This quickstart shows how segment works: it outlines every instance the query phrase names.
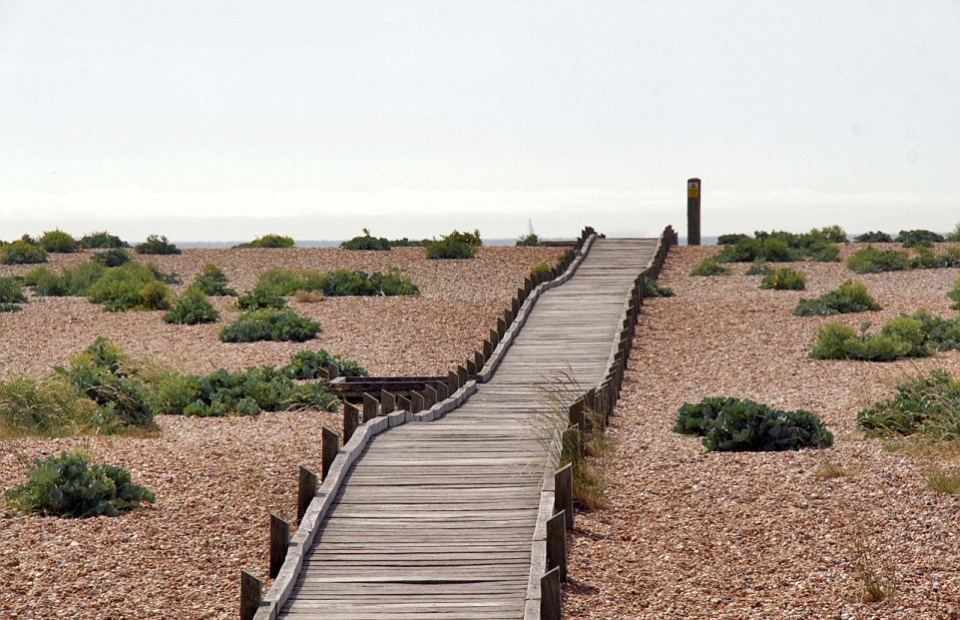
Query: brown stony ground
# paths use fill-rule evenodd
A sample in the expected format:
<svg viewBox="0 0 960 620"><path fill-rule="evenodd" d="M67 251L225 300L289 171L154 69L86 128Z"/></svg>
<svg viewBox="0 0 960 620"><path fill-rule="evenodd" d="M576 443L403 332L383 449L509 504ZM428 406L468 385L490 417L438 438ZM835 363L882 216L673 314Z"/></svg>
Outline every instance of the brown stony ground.
<svg viewBox="0 0 960 620"><path fill-rule="evenodd" d="M23 483L25 466L37 458L81 446L97 461L129 468L135 482L157 493L156 505L123 517L74 520L14 515L0 506L0 619L131 619L173 617L181 619L231 619L237 617L241 568L267 580L269 512L294 520L298 466L319 470L319 438L322 425L339 428L338 415L308 411L291 413L267 413L254 417L207 419L159 416L159 437L90 437L69 439L0 441L0 490ZM32 299L19 314L0 313L0 380L22 375L41 377L104 334L133 356L153 358L184 372L206 373L220 367L236 370L259 364L284 365L295 351L324 349L361 363L374 375L443 375L473 353L532 267L544 261L554 263L562 251L555 248L482 248L473 261L425 261L422 249L401 249L380 253L325 249L257 250L185 250L181 256L150 257L163 272L177 272L189 284L208 261L222 267L237 290L250 289L261 271L273 267L325 270L341 267L372 272L400 266L411 275L423 293L414 298L332 298L316 303L290 303L298 313L320 321L325 331L308 343L221 344L215 330L238 315L226 297L216 302L224 317L214 326L174 326L163 323L159 312L107 313L83 299ZM51 255L51 269L87 260L87 255ZM25 272L27 266L0 266L0 276Z"/></svg>
<svg viewBox="0 0 960 620"><path fill-rule="evenodd" d="M738 265L731 277L689 277L689 270L717 249L683 247L672 250L660 283L673 288L677 297L648 300L639 325L628 374L611 431L617 447L609 462L609 510L579 515L570 548L571 583L566 587L565 612L568 618L706 619L871 618L935 619L960 617L960 496L928 491L922 473L934 467L960 474L960 449L926 456L919 449L892 451L890 441L862 437L855 425L857 410L891 395L895 381L939 367L960 377L960 352L952 351L927 359L882 364L807 359L819 325L836 319L856 327L869 320L876 328L896 314L926 308L934 314L956 318L946 294L960 274L958 268L862 276L883 310L838 318L799 318L791 315L799 296L814 297L855 276L841 264L793 264L808 275L807 292L759 291L759 277L742 275L749 265ZM788 409L807 408L823 418L836 437L833 449L778 453L706 453L699 440L670 432L679 406L708 396L737 396ZM895 596L883 602L862 602L860 584L852 565L856 546L868 551L879 577L895 582ZM844 258L856 248L846 247Z"/></svg>

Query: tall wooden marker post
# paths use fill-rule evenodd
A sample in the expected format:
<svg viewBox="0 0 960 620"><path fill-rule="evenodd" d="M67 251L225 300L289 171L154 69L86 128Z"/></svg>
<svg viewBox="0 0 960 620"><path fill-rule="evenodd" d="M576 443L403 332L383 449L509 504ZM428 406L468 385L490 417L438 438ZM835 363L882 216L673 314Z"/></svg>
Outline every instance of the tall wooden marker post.
<svg viewBox="0 0 960 620"><path fill-rule="evenodd" d="M692 178L687 180L687 237L689 246L699 246L701 243L700 208L701 180L698 178Z"/></svg>

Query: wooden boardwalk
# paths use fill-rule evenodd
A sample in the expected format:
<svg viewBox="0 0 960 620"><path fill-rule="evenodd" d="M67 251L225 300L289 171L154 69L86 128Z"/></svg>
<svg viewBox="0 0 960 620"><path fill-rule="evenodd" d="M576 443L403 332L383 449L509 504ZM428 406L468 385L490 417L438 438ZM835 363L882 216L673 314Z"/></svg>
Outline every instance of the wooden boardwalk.
<svg viewBox="0 0 960 620"><path fill-rule="evenodd" d="M373 437L350 470L305 557L296 585L277 617L295 620L454 619L521 620L531 573L531 542L537 519L547 455L536 430L552 409L544 388L581 393L601 382L611 360L627 295L637 276L654 258L658 239L598 239L571 280L542 294L496 372L464 405L437 421L401 425Z"/></svg>

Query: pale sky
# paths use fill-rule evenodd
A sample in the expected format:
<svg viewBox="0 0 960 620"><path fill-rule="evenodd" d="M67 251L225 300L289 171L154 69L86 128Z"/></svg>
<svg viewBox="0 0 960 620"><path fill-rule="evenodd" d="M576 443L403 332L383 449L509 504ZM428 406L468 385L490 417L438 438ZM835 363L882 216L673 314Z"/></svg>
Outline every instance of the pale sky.
<svg viewBox="0 0 960 620"><path fill-rule="evenodd" d="M478 227L484 237L518 237L532 224L542 237L575 236L585 224L613 236L657 234L667 223L686 234L686 179L702 177L703 235L778 229L801 231L839 223L850 233L920 227L945 232L960 221L960 0L864 1L531 1L527 0L95 1L0 0L0 240L60 228L77 236L101 229L135 242L154 232L179 241L247 240L270 232L302 239L347 239L368 226L376 236L421 238Z"/></svg>

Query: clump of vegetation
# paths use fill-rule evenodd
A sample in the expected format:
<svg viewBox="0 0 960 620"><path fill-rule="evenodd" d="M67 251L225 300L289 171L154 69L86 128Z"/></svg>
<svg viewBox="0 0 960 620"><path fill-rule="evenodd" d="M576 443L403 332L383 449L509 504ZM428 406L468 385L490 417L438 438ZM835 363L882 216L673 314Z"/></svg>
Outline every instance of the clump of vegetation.
<svg viewBox="0 0 960 620"><path fill-rule="evenodd" d="M939 440L950 441L960 438L960 382L942 370L935 370L927 374L905 380L896 386L896 394L891 398L857 412L857 425L869 435L880 436L921 434Z"/></svg>
<svg viewBox="0 0 960 620"><path fill-rule="evenodd" d="M542 262L532 268L530 273L530 277L531 281L536 282L541 279L549 277L551 270L550 266L546 262Z"/></svg>
<svg viewBox="0 0 960 620"><path fill-rule="evenodd" d="M913 230L901 230L898 235L895 241L903 244L905 248L920 247L930 247L933 243L942 242L945 240L943 236L928 230L918 229Z"/></svg>
<svg viewBox="0 0 960 620"><path fill-rule="evenodd" d="M72 268L66 268L58 274L43 266L32 269L23 276L25 284L32 287L34 292L37 296L49 296L53 297L72 296L83 296L87 295L92 286L106 273L106 268L96 261L92 260L80 264Z"/></svg>
<svg viewBox="0 0 960 620"><path fill-rule="evenodd" d="M103 249L130 248L129 244L118 237L110 234L105 231L100 231L84 235L80 240L80 245L85 249Z"/></svg>
<svg viewBox="0 0 960 620"><path fill-rule="evenodd" d="M644 278L644 298L665 297L673 297L675 293L670 287L661 287L656 279L652 278Z"/></svg>
<svg viewBox="0 0 960 620"><path fill-rule="evenodd" d="M945 237L945 241L952 242L960 242L960 223L957 223L952 231L948 233Z"/></svg>
<svg viewBox="0 0 960 620"><path fill-rule="evenodd" d="M709 451L767 451L796 450L802 448L822 448L831 446L834 438L819 418L806 410L784 411L748 400L721 397L704 399L698 404L684 404L678 412L674 431L683 434L701 436L704 447Z"/></svg>
<svg viewBox="0 0 960 620"><path fill-rule="evenodd" d="M132 483L131 474L127 470L111 465L90 465L89 459L79 452L66 452L58 456L51 456L43 460L37 459L28 472L28 482L8 491L6 496L11 506L19 512L68 517L116 516L122 513L141 508L141 502L152 503L156 500L153 492Z"/></svg>
<svg viewBox="0 0 960 620"><path fill-rule="evenodd" d="M164 284L173 285L177 285L182 283L182 280L177 272L167 273L161 272L155 263L147 263L147 268L156 280Z"/></svg>
<svg viewBox="0 0 960 620"><path fill-rule="evenodd" d="M814 299L800 299L792 314L798 316L822 316L880 310L880 306L869 293L865 284L859 281L846 281L834 290L829 291Z"/></svg>
<svg viewBox="0 0 960 620"><path fill-rule="evenodd" d="M325 273L307 270L270 269L261 273L255 286L255 291L261 291L263 295L270 293L281 296L290 296L299 291L311 292L320 291L326 296L383 296L414 295L419 293L419 289L408 275L398 268L391 268L386 273L376 272L372 276L360 271L338 269Z"/></svg>
<svg viewBox="0 0 960 620"><path fill-rule="evenodd" d="M257 238L250 242L240 244L233 246L233 249L279 248L291 248L295 247L295 243L292 237L275 234L268 234Z"/></svg>
<svg viewBox="0 0 960 620"><path fill-rule="evenodd" d="M739 233L735 233L731 234L723 234L719 236L717 240L717 244L723 246L730 245L734 245L740 241L750 239L750 235Z"/></svg>
<svg viewBox="0 0 960 620"><path fill-rule="evenodd" d="M88 296L92 302L103 304L108 311L149 310L165 310L170 308L170 293L167 286L156 279L155 270L136 262L131 262L119 267L108 270L89 287Z"/></svg>
<svg viewBox="0 0 960 620"><path fill-rule="evenodd" d="M237 306L242 310L248 311L267 308L280 309L287 307L287 302L284 296L281 295L271 288L256 288L239 296L237 300Z"/></svg>
<svg viewBox="0 0 960 620"><path fill-rule="evenodd" d="M954 282L954 289L947 292L947 297L955 302L951 305L951 309L960 310L960 277Z"/></svg>
<svg viewBox="0 0 960 620"><path fill-rule="evenodd" d="M5 245L0 250L0 263L9 265L20 264L37 264L47 262L47 251L34 243L25 234L24 238Z"/></svg>
<svg viewBox="0 0 960 620"><path fill-rule="evenodd" d="M851 327L837 323L826 324L818 332L817 342L809 357L817 359L842 359L876 361L891 361L907 357L924 357L932 355L933 350L941 351L960 348L960 324L957 320L934 317L924 310L920 310L911 316L899 314L882 327L879 334L867 335L871 323L863 323L859 333Z"/></svg>
<svg viewBox="0 0 960 620"><path fill-rule="evenodd" d="M916 253L911 262L911 267L915 269L928 269L960 267L960 248L949 248L942 254L937 254L927 246L915 246Z"/></svg>
<svg viewBox="0 0 960 620"><path fill-rule="evenodd" d="M91 400L78 394L74 385L62 377L52 376L39 381L29 377L20 377L0 382L0 437L5 439L23 436L53 437L92 433L101 429L102 418L98 414L98 406Z"/></svg>
<svg viewBox="0 0 960 620"><path fill-rule="evenodd" d="M355 361L342 359L339 355L332 355L323 348L316 352L310 351L302 351L293 355L290 363L282 369L283 373L292 379L301 380L312 380L320 377L320 370L326 370L330 364L337 366L339 376L368 376L367 371Z"/></svg>
<svg viewBox="0 0 960 620"><path fill-rule="evenodd" d="M833 262L838 260L839 250L837 244L846 242L846 234L838 225L820 229L812 229L809 233L797 234L780 231L767 232L761 231L755 232L754 237L739 234L735 235L723 235L718 239L723 247L715 260L722 262L790 262L808 259L820 262Z"/></svg>
<svg viewBox="0 0 960 620"><path fill-rule="evenodd" d="M197 288L205 294L211 296L237 296L237 292L233 289L228 287L228 279L224 272L217 266L212 263L208 263L203 266L201 274L197 276L192 285Z"/></svg>
<svg viewBox="0 0 960 620"><path fill-rule="evenodd" d="M391 242L386 238L382 237L378 238L371 236L367 228L362 229L364 234L353 238L340 244L341 249L357 251L363 250L372 251L389 251L391 248Z"/></svg>
<svg viewBox="0 0 960 620"><path fill-rule="evenodd" d="M183 294L179 296L173 307L163 318L166 323L191 325L216 322L219 318L219 313L210 302L204 292L197 287L191 285Z"/></svg>
<svg viewBox="0 0 960 620"><path fill-rule="evenodd" d="M861 234L854 237L854 241L858 243L891 243L895 241L892 236L884 232L878 231L872 231Z"/></svg>
<svg viewBox="0 0 960 620"><path fill-rule="evenodd" d="M720 264L713 258L708 258L699 263L690 273L691 276L706 276L731 275L732 271L730 268Z"/></svg>
<svg viewBox="0 0 960 620"><path fill-rule="evenodd" d="M138 254L149 255L178 255L183 252L173 244L169 242L166 236L149 235L145 241L135 246L134 249Z"/></svg>
<svg viewBox="0 0 960 620"><path fill-rule="evenodd" d="M95 253L91 259L108 268L118 267L131 261L132 259L129 253L124 248L111 248L104 252Z"/></svg>
<svg viewBox="0 0 960 620"><path fill-rule="evenodd" d="M523 236L522 236L516 241L515 246L518 247L534 247L540 245L540 239L536 234L532 232Z"/></svg>
<svg viewBox="0 0 960 620"><path fill-rule="evenodd" d="M474 257L476 249L483 245L478 229L471 233L461 233L455 230L453 232L443 237L438 241L431 242L426 247L426 259L470 259Z"/></svg>
<svg viewBox="0 0 960 620"><path fill-rule="evenodd" d="M17 312L22 310L21 303L27 303L27 297L23 294L22 280L15 277L0 277L0 312Z"/></svg>
<svg viewBox="0 0 960 620"><path fill-rule="evenodd" d="M766 262L754 262L751 266L745 273L745 275L750 276L758 275L763 276L773 275L774 271Z"/></svg>
<svg viewBox="0 0 960 620"><path fill-rule="evenodd" d="M779 290L805 290L806 286L806 277L804 273L790 268L781 268L775 270L772 274L765 276L760 283L760 289Z"/></svg>
<svg viewBox="0 0 960 620"><path fill-rule="evenodd" d="M846 264L847 268L859 274L875 273L906 270L911 268L911 258L906 252L898 250L879 250L869 246L856 252L848 258Z"/></svg>
<svg viewBox="0 0 960 620"><path fill-rule="evenodd" d="M389 244L391 248L418 247L424 247L433 242L429 239L411 240L404 236L403 238L390 240Z"/></svg>
<svg viewBox="0 0 960 620"><path fill-rule="evenodd" d="M245 312L235 323L220 330L219 337L221 341L233 343L263 341L286 341L301 342L314 338L321 330L320 324L309 319L300 316L290 309L284 309L265 308Z"/></svg>
<svg viewBox="0 0 960 620"><path fill-rule="evenodd" d="M67 233L58 229L54 229L56 230L44 232L39 241L39 245L48 252L55 253L72 253L77 250L79 243L74 237Z"/></svg>

